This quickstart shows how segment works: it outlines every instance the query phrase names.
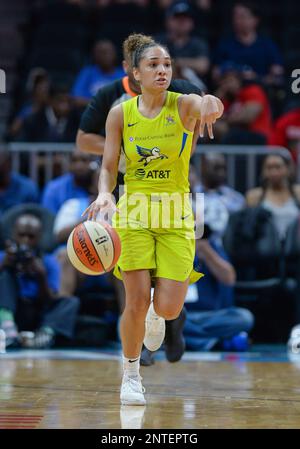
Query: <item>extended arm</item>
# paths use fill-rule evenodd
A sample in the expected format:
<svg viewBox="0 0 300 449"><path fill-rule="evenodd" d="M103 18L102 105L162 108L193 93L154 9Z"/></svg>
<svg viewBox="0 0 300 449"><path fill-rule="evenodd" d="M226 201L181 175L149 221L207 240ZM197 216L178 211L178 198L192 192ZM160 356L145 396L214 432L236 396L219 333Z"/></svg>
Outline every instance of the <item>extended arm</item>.
<svg viewBox="0 0 300 449"><path fill-rule="evenodd" d="M207 127L210 138L214 138L212 127L216 120L222 116L224 109L223 103L216 97L212 95L205 95L201 97L195 94L188 95L184 95L179 98L179 108L180 114L184 122L188 129L195 126L195 120L200 120L200 125L199 129L200 133L200 137L204 137L204 130L206 125Z"/></svg>

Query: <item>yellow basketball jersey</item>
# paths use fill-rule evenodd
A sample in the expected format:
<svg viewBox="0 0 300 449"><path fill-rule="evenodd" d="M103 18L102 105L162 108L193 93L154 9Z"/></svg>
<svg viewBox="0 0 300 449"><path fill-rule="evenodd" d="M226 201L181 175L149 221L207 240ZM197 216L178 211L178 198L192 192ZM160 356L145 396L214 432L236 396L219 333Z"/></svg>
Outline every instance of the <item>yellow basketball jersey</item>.
<svg viewBox="0 0 300 449"><path fill-rule="evenodd" d="M154 118L147 118L138 111L138 96L122 103L124 120L123 141L123 148L126 160L125 191L129 194L135 192L146 194L167 192L165 193L189 193L189 183L188 178L193 132L185 129L181 121L178 110L177 99L181 94L168 91L165 104L158 115Z"/></svg>

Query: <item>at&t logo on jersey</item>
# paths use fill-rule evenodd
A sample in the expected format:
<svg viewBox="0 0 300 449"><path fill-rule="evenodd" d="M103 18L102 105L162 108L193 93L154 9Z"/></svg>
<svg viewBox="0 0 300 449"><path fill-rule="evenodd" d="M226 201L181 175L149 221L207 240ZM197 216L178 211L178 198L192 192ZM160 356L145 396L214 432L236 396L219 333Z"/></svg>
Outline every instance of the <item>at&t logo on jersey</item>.
<svg viewBox="0 0 300 449"><path fill-rule="evenodd" d="M141 180L144 179L169 179L171 170L151 170L147 172L143 169L137 169L135 172L135 176L136 178Z"/></svg>
<svg viewBox="0 0 300 449"><path fill-rule="evenodd" d="M140 168L141 169L137 169L135 172L135 177L138 179L143 179L145 177L146 173L146 171L145 170Z"/></svg>

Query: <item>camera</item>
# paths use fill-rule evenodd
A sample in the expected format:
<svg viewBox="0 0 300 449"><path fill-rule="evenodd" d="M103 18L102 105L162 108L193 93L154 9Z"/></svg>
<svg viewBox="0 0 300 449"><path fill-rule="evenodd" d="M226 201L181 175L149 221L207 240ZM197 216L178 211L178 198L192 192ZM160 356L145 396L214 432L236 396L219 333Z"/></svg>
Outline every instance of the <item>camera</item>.
<svg viewBox="0 0 300 449"><path fill-rule="evenodd" d="M22 244L17 246L16 255L16 260L17 264L24 265L30 261L34 258L34 254L31 248L27 245Z"/></svg>
<svg viewBox="0 0 300 449"><path fill-rule="evenodd" d="M25 244L18 244L15 242L9 242L6 247L6 251L8 256L7 266L8 266L14 269L18 272L23 272L25 267L29 266L32 261L37 255L35 250L29 246Z"/></svg>

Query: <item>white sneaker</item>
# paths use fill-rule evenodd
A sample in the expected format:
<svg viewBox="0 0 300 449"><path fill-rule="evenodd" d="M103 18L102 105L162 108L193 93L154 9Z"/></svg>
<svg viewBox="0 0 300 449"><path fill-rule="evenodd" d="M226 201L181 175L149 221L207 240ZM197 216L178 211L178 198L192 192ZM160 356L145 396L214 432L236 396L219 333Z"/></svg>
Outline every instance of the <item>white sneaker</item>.
<svg viewBox="0 0 300 449"><path fill-rule="evenodd" d="M148 350L153 351L151 352L158 350L162 344L164 340L165 336L165 330L166 328L164 319L156 314L153 306L153 302L151 302L148 310L145 323L146 327L145 331L144 344Z"/></svg>
<svg viewBox="0 0 300 449"><path fill-rule="evenodd" d="M122 381L120 396L121 404L124 405L145 405L146 401L144 397L145 388L142 385L140 376L136 377L130 377L126 374L124 374Z"/></svg>

